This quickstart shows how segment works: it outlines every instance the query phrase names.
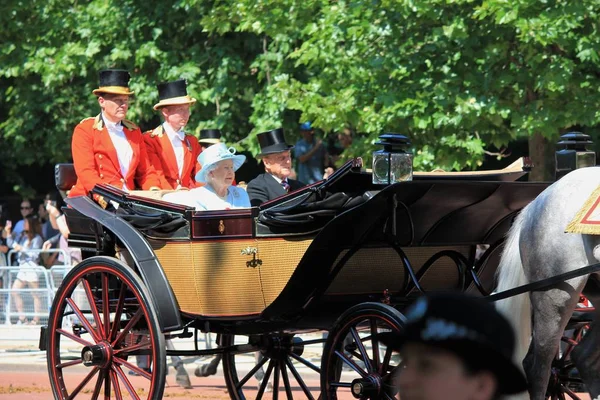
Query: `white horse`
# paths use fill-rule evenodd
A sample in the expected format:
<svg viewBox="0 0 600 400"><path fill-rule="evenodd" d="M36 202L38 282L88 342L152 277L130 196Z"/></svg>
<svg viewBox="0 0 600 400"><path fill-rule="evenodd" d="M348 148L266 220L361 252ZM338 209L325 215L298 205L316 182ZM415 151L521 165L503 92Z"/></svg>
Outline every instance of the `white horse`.
<svg viewBox="0 0 600 400"><path fill-rule="evenodd" d="M586 200L600 184L600 166L573 171L549 187L543 192L519 214L509 232L498 270L498 292L580 268L600 261L600 236L565 233L565 228L583 206ZM531 399L535 400L544 399L549 380L552 361L558 351L560 339L578 301L580 293L584 292L600 312L600 292L588 291L595 286L600 274L594 273L565 281L553 289L532 292L497 302L498 309L510 319L516 331L520 355L529 382ZM571 356L592 398L600 397L600 332L594 321L580 344L576 346Z"/></svg>

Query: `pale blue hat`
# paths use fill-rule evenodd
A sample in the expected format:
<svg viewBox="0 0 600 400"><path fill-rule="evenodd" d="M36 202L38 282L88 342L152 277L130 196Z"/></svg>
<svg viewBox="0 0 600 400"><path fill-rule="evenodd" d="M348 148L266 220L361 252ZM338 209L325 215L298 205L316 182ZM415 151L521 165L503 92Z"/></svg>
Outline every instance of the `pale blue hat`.
<svg viewBox="0 0 600 400"><path fill-rule="evenodd" d="M195 180L198 182L206 182L206 174L211 168L209 167L221 161L232 159L234 171L237 171L242 166L246 159L246 156L242 155L235 155L236 150L232 147L228 148L224 143L217 143L204 150L198 157L198 161L202 168L195 176Z"/></svg>

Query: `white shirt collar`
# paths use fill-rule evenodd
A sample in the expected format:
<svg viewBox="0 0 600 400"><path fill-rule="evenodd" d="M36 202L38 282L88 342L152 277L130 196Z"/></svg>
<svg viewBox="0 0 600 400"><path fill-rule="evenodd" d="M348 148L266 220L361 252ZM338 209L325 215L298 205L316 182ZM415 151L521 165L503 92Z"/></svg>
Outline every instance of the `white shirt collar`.
<svg viewBox="0 0 600 400"><path fill-rule="evenodd" d="M164 124L163 122L163 127L169 138L172 140L176 137L180 139L179 140L183 141L185 137L185 132L182 130L177 131L177 132L173 129L171 125L165 122Z"/></svg>
<svg viewBox="0 0 600 400"><path fill-rule="evenodd" d="M280 185L283 181L284 180L272 174L270 174ZM289 181L286 177L285 180L289 185Z"/></svg>
<svg viewBox="0 0 600 400"><path fill-rule="evenodd" d="M122 131L123 129L123 127L120 121L117 123L115 123L109 120L102 114L102 118L108 130L113 131Z"/></svg>

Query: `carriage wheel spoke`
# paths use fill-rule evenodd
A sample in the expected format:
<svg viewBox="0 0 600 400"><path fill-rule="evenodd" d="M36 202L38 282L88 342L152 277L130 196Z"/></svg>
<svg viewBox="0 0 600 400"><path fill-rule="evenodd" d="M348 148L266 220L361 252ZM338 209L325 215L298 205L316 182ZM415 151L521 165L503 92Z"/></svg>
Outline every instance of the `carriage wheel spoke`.
<svg viewBox="0 0 600 400"><path fill-rule="evenodd" d="M287 366L292 373L298 383L301 387L307 398L311 400L314 400L314 398L310 392L306 384L294 366L289 358L286 358L286 362Z"/></svg>
<svg viewBox="0 0 600 400"><path fill-rule="evenodd" d="M304 341L303 339L302 343L305 347L310 345L317 344L324 344L326 341L326 339L314 339L312 340L308 340Z"/></svg>
<svg viewBox="0 0 600 400"><path fill-rule="evenodd" d="M299 362L303 364L309 368L320 374L321 373L321 369L307 360L293 353L288 354L293 358Z"/></svg>
<svg viewBox="0 0 600 400"><path fill-rule="evenodd" d="M285 363L283 360L280 360L280 366L282 378L283 381L286 394L287 400L293 400L293 395L291 389L291 387Z"/></svg>
<svg viewBox="0 0 600 400"><path fill-rule="evenodd" d="M275 362L275 361L276 360L270 359L269 364L266 371L257 394L257 400L261 400L264 393L268 384Z"/></svg>
<svg viewBox="0 0 600 400"><path fill-rule="evenodd" d="M91 287L87 279L82 279L82 282L88 302L89 303L91 312L92 312L97 329L97 331L101 337L106 337L105 335L104 328L101 321L98 308L97 306L96 299L93 294Z"/></svg>
<svg viewBox="0 0 600 400"><path fill-rule="evenodd" d="M111 332L109 338L109 342L115 339L119 330L121 317L124 306L127 285L123 284L122 283L121 287L118 300L116 306L114 320L112 326Z"/></svg>
<svg viewBox="0 0 600 400"><path fill-rule="evenodd" d="M395 397L390 396L388 393L384 393L385 398L389 400L396 400Z"/></svg>
<svg viewBox="0 0 600 400"><path fill-rule="evenodd" d="M57 364L56 367L58 369L68 368L69 367L82 364L83 360L79 359L77 360L75 360L63 363Z"/></svg>
<svg viewBox="0 0 600 400"><path fill-rule="evenodd" d="M279 385L280 371L280 365L278 361L273 360L274 364L274 371L273 392L273 400L278 400Z"/></svg>
<svg viewBox="0 0 600 400"><path fill-rule="evenodd" d="M262 358L244 377L242 380L240 380L236 386L236 390L240 390L247 382L268 360L267 358Z"/></svg>
<svg viewBox="0 0 600 400"><path fill-rule="evenodd" d="M368 372L373 372L373 367L369 358L365 347L361 340L358 332L355 327L351 327L350 330L351 334L357 345L361 355L363 361L366 367Z"/></svg>
<svg viewBox="0 0 600 400"><path fill-rule="evenodd" d="M72 392L68 397L68 400L74 399L76 396L94 376L99 370L97 367L94 367L83 380Z"/></svg>
<svg viewBox="0 0 600 400"><path fill-rule="evenodd" d="M148 341L144 341L132 346L120 348L121 349L115 349L114 352L115 355L121 355L121 357L124 352L126 356L127 355L131 355L136 351L138 350L149 349L151 348L151 344L149 340Z"/></svg>
<svg viewBox="0 0 600 400"><path fill-rule="evenodd" d="M109 292L109 279L108 274L104 273L102 275L102 286L103 308L103 319L104 325L103 329L104 333L104 337L110 340L110 315Z"/></svg>
<svg viewBox="0 0 600 400"><path fill-rule="evenodd" d="M153 379L152 378L152 374L136 366L121 358L114 356L114 362L118 365L123 365L129 369L135 372L141 376L149 380Z"/></svg>
<svg viewBox="0 0 600 400"><path fill-rule="evenodd" d="M123 340L127 333L131 331L133 327L141 318L143 314L143 312L141 308L139 308L130 320L126 326L116 339L111 343L112 348L116 347Z"/></svg>
<svg viewBox="0 0 600 400"><path fill-rule="evenodd" d="M82 338L62 329L57 329L57 332L80 344L84 346L92 346L93 344L83 339Z"/></svg>
<svg viewBox="0 0 600 400"><path fill-rule="evenodd" d="M368 374L361 368L352 360L347 357L346 355L341 352L337 350L336 349L335 353L342 361L350 367L356 372L362 376L360 377L366 378Z"/></svg>
<svg viewBox="0 0 600 400"><path fill-rule="evenodd" d="M94 391L92 395L92 400L97 400L101 390L103 381L104 381L106 372L103 370L101 370L98 375L98 379L95 386Z"/></svg>
<svg viewBox="0 0 600 400"><path fill-rule="evenodd" d="M352 383L340 382L330 382L330 386L335 387L346 388L350 388L352 387Z"/></svg>
<svg viewBox="0 0 600 400"><path fill-rule="evenodd" d="M379 349L379 342L377 336L378 330L376 320L371 317L370 322L372 336L371 340L372 344L374 368L379 374L383 374L381 367Z"/></svg>
<svg viewBox="0 0 600 400"><path fill-rule="evenodd" d="M123 400L119 383L118 384L118 379L115 372L111 370L108 372L110 375L110 379L114 388L115 396L117 400Z"/></svg>
<svg viewBox="0 0 600 400"><path fill-rule="evenodd" d="M386 347L386 352L384 356L384 359L381 365L381 372L380 374L382 375L387 372L389 372L388 370L390 366L391 358L393 350L389 347Z"/></svg>
<svg viewBox="0 0 600 400"><path fill-rule="evenodd" d="M124 383L126 388L130 395L134 400L140 400L140 399L128 378L127 378L123 372L122 368L118 365L114 365L113 364L112 369L117 375L120 380Z"/></svg>
<svg viewBox="0 0 600 400"><path fill-rule="evenodd" d="M92 326L79 308L72 299L69 298L65 300L71 307L73 311L77 316L82 324L91 335L95 341L97 343L101 341L101 338L96 331ZM91 305L92 309L96 305ZM97 309L96 312L97 314Z"/></svg>
<svg viewBox="0 0 600 400"><path fill-rule="evenodd" d="M105 400L110 400L111 390L111 382L110 375L108 371L105 372L104 380L105 384L104 391Z"/></svg>
<svg viewBox="0 0 600 400"><path fill-rule="evenodd" d="M573 391L566 386L562 384L561 385L561 389L565 392L574 400L581 400ZM563 397L564 399L564 395L563 393Z"/></svg>

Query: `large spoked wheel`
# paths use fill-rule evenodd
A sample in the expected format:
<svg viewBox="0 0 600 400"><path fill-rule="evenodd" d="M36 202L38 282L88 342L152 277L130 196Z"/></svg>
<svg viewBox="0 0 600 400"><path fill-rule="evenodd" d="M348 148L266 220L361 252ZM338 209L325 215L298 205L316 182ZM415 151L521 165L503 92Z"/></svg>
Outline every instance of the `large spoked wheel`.
<svg viewBox="0 0 600 400"><path fill-rule="evenodd" d="M277 398L281 395L288 399L319 399L319 378L320 370L319 365L325 340L322 332L309 334L298 335L288 334L271 334L248 336L223 335L221 339L221 345L225 347L237 345L238 351L226 352L223 357L223 368L225 381L231 398L236 400Z"/></svg>
<svg viewBox="0 0 600 400"><path fill-rule="evenodd" d="M379 335L386 332L400 332L403 328L405 319L403 315L395 309L387 305L378 303L363 303L349 309L338 319L330 333L323 353L321 378L322 398L329 400L340 398L379 399L393 399L398 398L397 390L394 381L394 373L400 362L399 354L388 348L379 341Z"/></svg>
<svg viewBox="0 0 600 400"><path fill-rule="evenodd" d="M143 282L130 267L113 258L99 256L86 259L69 272L57 293L50 312L47 341L47 362L51 385L55 399L72 399L83 393L94 399L138 399L157 400L162 399L165 382L166 354L164 338L161 332L154 306Z"/></svg>

